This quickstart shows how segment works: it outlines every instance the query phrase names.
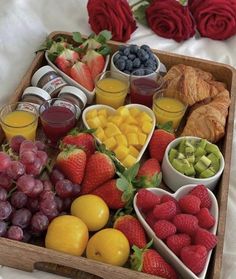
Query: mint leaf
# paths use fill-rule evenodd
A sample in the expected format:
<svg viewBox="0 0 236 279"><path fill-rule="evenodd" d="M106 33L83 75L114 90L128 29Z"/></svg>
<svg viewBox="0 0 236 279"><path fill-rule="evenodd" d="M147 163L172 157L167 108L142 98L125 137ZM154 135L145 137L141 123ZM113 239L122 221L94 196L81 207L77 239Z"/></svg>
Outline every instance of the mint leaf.
<svg viewBox="0 0 236 279"><path fill-rule="evenodd" d="M78 43L81 44L82 44L84 40L83 39L80 33L78 32L73 32L72 35L73 40Z"/></svg>
<svg viewBox="0 0 236 279"><path fill-rule="evenodd" d="M148 24L146 18L146 12L145 14L146 9L149 5L149 3L145 3L143 4L142 4L136 8L133 12L134 16L138 22L146 26L148 26Z"/></svg>

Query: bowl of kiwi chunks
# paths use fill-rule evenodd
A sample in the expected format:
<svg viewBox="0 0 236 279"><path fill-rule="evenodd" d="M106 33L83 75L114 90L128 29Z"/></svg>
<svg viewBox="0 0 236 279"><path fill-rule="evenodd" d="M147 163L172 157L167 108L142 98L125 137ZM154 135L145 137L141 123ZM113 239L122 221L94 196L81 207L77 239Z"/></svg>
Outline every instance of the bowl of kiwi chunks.
<svg viewBox="0 0 236 279"><path fill-rule="evenodd" d="M211 190L214 190L221 175L224 169L224 158L220 150L217 145L211 143L205 139L200 138L191 136L186 136L177 138L168 145L165 152L162 164L162 169L163 179L165 183L168 187L174 191L178 190L181 186L188 184L203 184Z"/></svg>

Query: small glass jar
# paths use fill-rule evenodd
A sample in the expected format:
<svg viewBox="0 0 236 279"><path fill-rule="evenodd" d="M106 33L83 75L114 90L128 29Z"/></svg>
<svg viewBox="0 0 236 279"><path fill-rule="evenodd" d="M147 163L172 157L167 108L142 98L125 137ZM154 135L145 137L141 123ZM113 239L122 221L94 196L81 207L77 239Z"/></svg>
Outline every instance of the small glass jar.
<svg viewBox="0 0 236 279"><path fill-rule="evenodd" d="M25 89L22 95L22 102L26 102L30 103L38 110L40 105L46 101L52 98L51 97L45 90L44 90L40 88L31 86Z"/></svg>
<svg viewBox="0 0 236 279"><path fill-rule="evenodd" d="M67 85L66 81L60 76L57 73L52 67L47 65L40 68L36 71L32 77L31 82L32 85L37 87L41 88L47 92L48 92L51 97L55 97L61 89L63 86Z"/></svg>

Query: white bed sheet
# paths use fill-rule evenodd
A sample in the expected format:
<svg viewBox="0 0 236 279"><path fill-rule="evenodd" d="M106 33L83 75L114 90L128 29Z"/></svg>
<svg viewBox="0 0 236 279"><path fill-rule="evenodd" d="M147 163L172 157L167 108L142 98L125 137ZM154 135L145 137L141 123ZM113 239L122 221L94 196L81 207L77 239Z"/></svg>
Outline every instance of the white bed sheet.
<svg viewBox="0 0 236 279"><path fill-rule="evenodd" d="M91 30L88 24L88 17L86 8L87 0L0 0L0 105L4 104L11 95L34 58L34 52L44 40L47 34L55 30L66 31L79 31L84 34L90 34ZM198 57L228 64L236 68L236 36L222 42L203 38L197 40L193 38L181 43L159 37L149 29L139 25L139 27L133 34L129 42L140 44L147 43L153 48L186 55ZM235 203L236 197L236 139L234 139L233 144L229 196L223 259L223 265L221 278L226 279L236 278L236 240L235 236L236 224L236 207ZM6 267L0 267L0 279L39 279L43 278L58 279L63 277L35 270L33 273L29 273Z"/></svg>

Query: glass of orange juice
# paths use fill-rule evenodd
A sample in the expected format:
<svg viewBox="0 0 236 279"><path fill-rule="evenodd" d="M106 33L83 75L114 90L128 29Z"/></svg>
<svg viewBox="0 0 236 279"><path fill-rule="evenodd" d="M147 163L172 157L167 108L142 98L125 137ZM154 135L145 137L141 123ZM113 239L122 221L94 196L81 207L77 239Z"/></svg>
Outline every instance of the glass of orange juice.
<svg viewBox="0 0 236 279"><path fill-rule="evenodd" d="M32 104L25 102L17 102L19 103L7 104L5 105L1 108L0 113L0 120L1 126L3 130L8 141L14 136L19 135L21 135L27 139L32 140L34 140L36 135L36 131L38 122L38 114L36 109Z"/></svg>
<svg viewBox="0 0 236 279"><path fill-rule="evenodd" d="M155 115L157 124L161 124L161 125L167 122L172 122L172 126L175 131L177 130L187 108L187 106L179 100L175 98L165 96L165 89L162 89L154 94L153 99L153 106L152 108Z"/></svg>
<svg viewBox="0 0 236 279"><path fill-rule="evenodd" d="M107 71L100 74L96 77L95 84L96 100L96 104L102 104L110 106L116 109L123 105L125 101L126 96L128 92L129 86L129 82L122 79L122 75L116 72L116 73L109 71Z"/></svg>

